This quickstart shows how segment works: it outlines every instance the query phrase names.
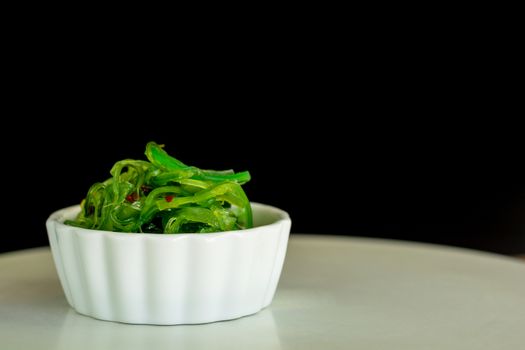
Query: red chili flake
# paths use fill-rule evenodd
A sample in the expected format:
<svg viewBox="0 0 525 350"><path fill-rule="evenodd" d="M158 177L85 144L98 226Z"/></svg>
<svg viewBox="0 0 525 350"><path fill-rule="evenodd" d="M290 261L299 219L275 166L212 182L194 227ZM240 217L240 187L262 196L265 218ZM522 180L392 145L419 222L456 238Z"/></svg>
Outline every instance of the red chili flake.
<svg viewBox="0 0 525 350"><path fill-rule="evenodd" d="M126 201L131 202L131 203L135 202L139 199L139 195L135 192L126 196Z"/></svg>
<svg viewBox="0 0 525 350"><path fill-rule="evenodd" d="M173 195L169 195L165 197L165 199L167 202L171 202L173 200L174 196Z"/></svg>

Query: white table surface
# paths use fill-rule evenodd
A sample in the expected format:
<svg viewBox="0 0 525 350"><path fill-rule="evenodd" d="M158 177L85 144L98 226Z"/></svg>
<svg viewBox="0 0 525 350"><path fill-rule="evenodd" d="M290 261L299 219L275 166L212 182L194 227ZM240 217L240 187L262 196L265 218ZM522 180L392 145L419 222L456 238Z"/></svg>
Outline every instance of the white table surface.
<svg viewBox="0 0 525 350"><path fill-rule="evenodd" d="M467 250L404 242L357 238L292 235L283 272L274 301L269 307L255 315L235 320L201 325L163 326L130 325L97 320L78 314L68 306L60 286L48 247L0 255L0 348L6 350L27 349L230 349L387 349L418 350L433 349L446 350L463 349L490 350L525 349L525 263L510 258Z"/></svg>

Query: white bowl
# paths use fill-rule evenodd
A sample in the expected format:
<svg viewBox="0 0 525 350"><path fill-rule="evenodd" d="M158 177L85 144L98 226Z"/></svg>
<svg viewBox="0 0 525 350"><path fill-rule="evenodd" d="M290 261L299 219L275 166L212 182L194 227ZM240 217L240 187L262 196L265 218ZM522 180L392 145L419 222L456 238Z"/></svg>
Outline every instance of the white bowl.
<svg viewBox="0 0 525 350"><path fill-rule="evenodd" d="M255 313L271 303L277 286L285 256L291 223L288 213L274 207L252 203L255 227L247 230L200 234L134 234L84 229L63 224L64 219L73 219L79 211L79 206L62 209L52 214L46 222L51 249L58 274L68 302L77 312L100 319L129 323L166 325L204 323L232 319Z"/></svg>

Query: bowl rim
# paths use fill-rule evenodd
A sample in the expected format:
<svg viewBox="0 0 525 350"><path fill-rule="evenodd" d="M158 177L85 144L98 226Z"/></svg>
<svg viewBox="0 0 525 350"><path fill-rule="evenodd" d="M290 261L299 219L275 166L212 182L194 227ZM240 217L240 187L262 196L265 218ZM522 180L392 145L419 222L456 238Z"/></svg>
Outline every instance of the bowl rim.
<svg viewBox="0 0 525 350"><path fill-rule="evenodd" d="M46 221L47 225L52 224L56 226L56 230L63 228L68 229L73 229L80 234L91 234L96 233L104 235L109 235L113 237L143 238L154 239L166 239L170 240L187 238L191 237L193 239L198 237L203 238L216 238L226 236L246 236L246 234L254 233L259 231L263 228L275 227L281 225L285 222L292 223L289 214L285 211L279 208L269 205L256 202L250 202L253 210L266 210L278 215L278 219L272 223L246 229L206 233L203 234L193 233L159 234L143 233L130 233L91 229L63 224L64 217L67 213L81 209L79 204L63 208L56 211L51 214Z"/></svg>

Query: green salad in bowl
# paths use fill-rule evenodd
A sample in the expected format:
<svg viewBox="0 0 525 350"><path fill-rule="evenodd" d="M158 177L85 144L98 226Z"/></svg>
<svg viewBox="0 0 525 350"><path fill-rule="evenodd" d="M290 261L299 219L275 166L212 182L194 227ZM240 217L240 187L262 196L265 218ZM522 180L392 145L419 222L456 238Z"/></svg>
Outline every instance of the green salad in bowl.
<svg viewBox="0 0 525 350"><path fill-rule="evenodd" d="M78 312L98 319L137 324L196 324L233 319L255 313L269 305L273 299L284 263L291 223L288 213L276 207L249 201L242 187L250 178L249 172L213 171L187 165L166 153L161 145L150 141L146 147L147 160L121 160L114 165L109 180L93 184L81 204L57 210L46 221L47 232L56 269L67 301Z"/></svg>
<svg viewBox="0 0 525 350"><path fill-rule="evenodd" d="M251 206L242 186L251 179L248 171L236 173L232 170L221 171L200 169L194 166L189 166L168 154L161 145L154 142L148 142L145 153L148 161L127 159L116 162L110 172L111 177L105 181L93 184L82 202L80 212L74 220L67 220L65 224L90 229L135 233L207 233L244 229L253 227Z"/></svg>

